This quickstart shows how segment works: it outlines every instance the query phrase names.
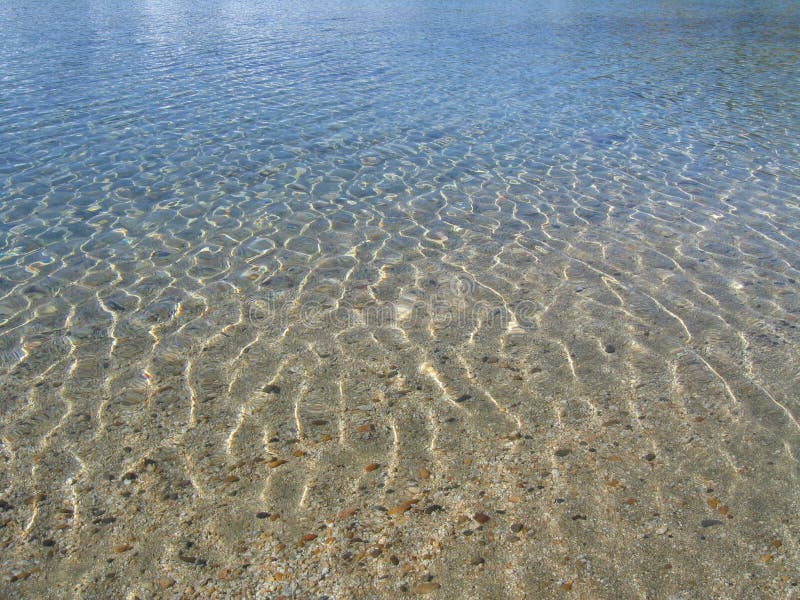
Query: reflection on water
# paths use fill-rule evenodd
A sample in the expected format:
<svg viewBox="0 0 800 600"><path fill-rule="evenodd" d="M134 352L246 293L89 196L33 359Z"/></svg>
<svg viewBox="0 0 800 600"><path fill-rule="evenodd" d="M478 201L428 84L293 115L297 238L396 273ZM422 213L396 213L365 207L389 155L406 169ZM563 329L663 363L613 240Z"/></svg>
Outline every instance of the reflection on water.
<svg viewBox="0 0 800 600"><path fill-rule="evenodd" d="M800 252L798 145L800 11L791 2L523 2L411 3L91 2L25 2L0 5L0 196L0 596L157 597L391 597L404 592L449 598L602 597L794 597L798 584L798 520Z"/></svg>

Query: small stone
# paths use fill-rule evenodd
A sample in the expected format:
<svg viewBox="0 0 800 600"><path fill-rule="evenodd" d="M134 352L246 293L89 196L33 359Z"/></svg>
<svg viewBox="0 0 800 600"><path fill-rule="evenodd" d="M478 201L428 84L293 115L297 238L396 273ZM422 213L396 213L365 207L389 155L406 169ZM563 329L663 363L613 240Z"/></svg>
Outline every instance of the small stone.
<svg viewBox="0 0 800 600"><path fill-rule="evenodd" d="M616 350L615 346L611 344L606 344L604 347L605 352L608 353L614 353Z"/></svg>
<svg viewBox="0 0 800 600"><path fill-rule="evenodd" d="M456 398L455 401L457 403L462 403L472 398L473 397L469 394L462 394L462 395Z"/></svg>
<svg viewBox="0 0 800 600"><path fill-rule="evenodd" d="M281 390L280 386L273 384L269 384L262 388L262 392L274 394L278 394Z"/></svg>
<svg viewBox="0 0 800 600"><path fill-rule="evenodd" d="M287 461L284 459L275 459L267 463L270 468L275 468L284 464L286 464Z"/></svg>
<svg viewBox="0 0 800 600"><path fill-rule="evenodd" d="M519 533L524 527L525 526L521 523L515 523L511 525L511 530L515 533Z"/></svg>
<svg viewBox="0 0 800 600"><path fill-rule="evenodd" d="M485 559L481 556L477 556L471 560L471 565L473 566L477 566L481 565L485 563Z"/></svg>
<svg viewBox="0 0 800 600"><path fill-rule="evenodd" d="M563 582L560 586L562 590L567 591L571 591L573 586L573 582Z"/></svg>
<svg viewBox="0 0 800 600"><path fill-rule="evenodd" d="M133 547L132 545L126 544L120 544L122 545L117 545L112 547L112 551L115 553L123 553L128 551L132 549Z"/></svg>
<svg viewBox="0 0 800 600"><path fill-rule="evenodd" d="M570 454L571 453L571 449L565 448L560 448L562 449L557 449L555 452L555 456L560 457L564 457Z"/></svg>
<svg viewBox="0 0 800 600"><path fill-rule="evenodd" d="M656 456L654 453L650 452L644 456L645 460L649 461L653 461L656 457Z"/></svg>
<svg viewBox="0 0 800 600"><path fill-rule="evenodd" d="M305 542L309 542L314 540L318 537L316 534L310 533L302 536L301 540Z"/></svg>
<svg viewBox="0 0 800 600"><path fill-rule="evenodd" d="M705 528L720 525L724 524L723 523L722 521L715 519L705 519L701 521L701 526Z"/></svg>
<svg viewBox="0 0 800 600"><path fill-rule="evenodd" d="M379 468L379 463L371 463L365 466L365 471L369 473Z"/></svg>
<svg viewBox="0 0 800 600"><path fill-rule="evenodd" d="M55 541L52 539L46 539L41 543L46 547L52 547L55 545Z"/></svg>
<svg viewBox="0 0 800 600"><path fill-rule="evenodd" d="M432 514L435 512L439 512L444 510L442 506L438 504L433 504L428 506L423 510L427 514Z"/></svg>
<svg viewBox="0 0 800 600"><path fill-rule="evenodd" d="M489 521L490 517L486 514L482 512L477 512L473 515L473 519L477 522L481 524L483 524Z"/></svg>
<svg viewBox="0 0 800 600"><path fill-rule="evenodd" d="M400 515L404 513L410 509L412 505L418 502L418 500L413 500L405 501L398 505L388 510L386 514L393 515Z"/></svg>
<svg viewBox="0 0 800 600"><path fill-rule="evenodd" d="M427 594L433 592L437 590L441 587L439 583L433 582L425 582L417 585L411 588L411 593L416 594Z"/></svg>
<svg viewBox="0 0 800 600"><path fill-rule="evenodd" d="M430 471L425 468L420 468L418 472L420 478L425 479L425 480L429 479L431 475Z"/></svg>
<svg viewBox="0 0 800 600"><path fill-rule="evenodd" d="M163 577L158 580L158 584L161 589L167 589L171 587L175 584L175 580L171 578L167 577Z"/></svg>
<svg viewBox="0 0 800 600"><path fill-rule="evenodd" d="M234 483L239 481L239 477L234 475L230 475L225 478L224 482L227 483Z"/></svg>
<svg viewBox="0 0 800 600"><path fill-rule="evenodd" d="M269 518L270 514L269 512L260 511L255 514L256 518L261 519Z"/></svg>

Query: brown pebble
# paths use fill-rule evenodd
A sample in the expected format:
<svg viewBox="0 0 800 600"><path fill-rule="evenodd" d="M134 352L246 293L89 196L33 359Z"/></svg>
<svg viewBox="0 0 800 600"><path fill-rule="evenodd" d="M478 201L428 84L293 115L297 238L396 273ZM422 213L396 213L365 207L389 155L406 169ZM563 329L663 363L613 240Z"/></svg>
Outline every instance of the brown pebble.
<svg viewBox="0 0 800 600"><path fill-rule="evenodd" d="M116 553L122 553L130 550L134 547L128 544L122 544L120 545L114 546L112 547L112 551Z"/></svg>
<svg viewBox="0 0 800 600"><path fill-rule="evenodd" d="M425 582L417 585L411 588L411 593L416 594L427 594L437 590L441 587L439 583L433 582Z"/></svg>
<svg viewBox="0 0 800 600"><path fill-rule="evenodd" d="M399 515L404 513L410 509L412 505L419 501L415 499L413 500L405 501L387 511L387 514L392 515Z"/></svg>
<svg viewBox="0 0 800 600"><path fill-rule="evenodd" d="M302 536L301 540L305 542L309 542L315 540L318 536L315 534L310 533Z"/></svg>
<svg viewBox="0 0 800 600"><path fill-rule="evenodd" d="M371 472L379 468L379 463L371 463L365 466L365 471L367 472Z"/></svg>
<svg viewBox="0 0 800 600"><path fill-rule="evenodd" d="M352 516L357 511L357 507L352 507L344 509L343 510L339 512L337 516L339 519L343 519Z"/></svg>
<svg viewBox="0 0 800 600"><path fill-rule="evenodd" d="M158 584L161 589L167 589L171 587L175 584L175 580L171 578L165 577L158 579Z"/></svg>
<svg viewBox="0 0 800 600"><path fill-rule="evenodd" d="M234 475L230 475L225 478L225 483L234 483L239 481L239 477Z"/></svg>
<svg viewBox="0 0 800 600"><path fill-rule="evenodd" d="M489 521L490 517L486 514L482 512L477 512L473 515L473 519L479 523L483 524Z"/></svg>
<svg viewBox="0 0 800 600"><path fill-rule="evenodd" d="M284 464L286 464L287 461L283 459L275 459L267 463L270 468L275 468Z"/></svg>
<svg viewBox="0 0 800 600"><path fill-rule="evenodd" d="M573 586L573 582L563 582L560 586L562 590L567 591L571 591Z"/></svg>
<svg viewBox="0 0 800 600"><path fill-rule="evenodd" d="M420 468L418 472L419 476L423 479L429 479L431 475L430 471L425 468Z"/></svg>

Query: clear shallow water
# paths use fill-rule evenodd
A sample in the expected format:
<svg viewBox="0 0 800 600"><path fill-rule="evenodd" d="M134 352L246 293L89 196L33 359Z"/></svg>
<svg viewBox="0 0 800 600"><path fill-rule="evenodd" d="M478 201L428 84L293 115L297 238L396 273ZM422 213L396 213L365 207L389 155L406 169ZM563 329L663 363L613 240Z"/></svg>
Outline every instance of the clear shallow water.
<svg viewBox="0 0 800 600"><path fill-rule="evenodd" d="M192 595L387 597L405 591L451 597L792 597L798 582L798 267L800 260L798 133L800 12L795 3L390 3L19 3L0 5L0 405L1 595L154 596Z"/></svg>

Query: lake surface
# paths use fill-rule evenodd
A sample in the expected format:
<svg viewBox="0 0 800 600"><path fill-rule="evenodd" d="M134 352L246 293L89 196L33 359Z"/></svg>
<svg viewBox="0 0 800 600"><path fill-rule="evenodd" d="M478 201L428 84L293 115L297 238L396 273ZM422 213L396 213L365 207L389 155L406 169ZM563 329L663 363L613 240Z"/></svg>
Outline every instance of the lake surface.
<svg viewBox="0 0 800 600"><path fill-rule="evenodd" d="M0 597L390 598L424 594L440 598L796 598L800 581L800 143L800 3L786 2L343 1L0 1L0 568Z"/></svg>

